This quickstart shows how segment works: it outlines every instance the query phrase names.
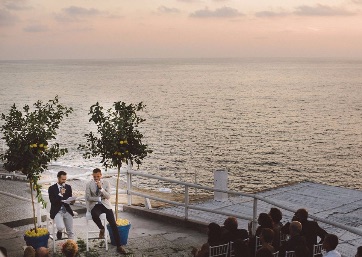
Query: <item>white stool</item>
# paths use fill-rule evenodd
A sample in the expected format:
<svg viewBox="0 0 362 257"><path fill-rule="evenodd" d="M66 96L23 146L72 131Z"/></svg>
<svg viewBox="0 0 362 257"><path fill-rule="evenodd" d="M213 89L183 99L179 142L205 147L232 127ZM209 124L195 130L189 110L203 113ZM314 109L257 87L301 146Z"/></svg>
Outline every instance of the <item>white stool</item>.
<svg viewBox="0 0 362 257"><path fill-rule="evenodd" d="M89 245L88 243L90 239L99 239L99 237L89 237L90 232L91 233L95 233L99 234L99 230L95 231L90 231L89 228L89 223L87 223L91 220L92 222L92 216L90 212L88 210L86 213L86 250L88 253L89 249ZM108 231L106 225L106 221L107 221L105 213L103 213L99 216L103 224L105 230L105 234L104 239L100 239L102 240L105 240L106 251L108 251Z"/></svg>

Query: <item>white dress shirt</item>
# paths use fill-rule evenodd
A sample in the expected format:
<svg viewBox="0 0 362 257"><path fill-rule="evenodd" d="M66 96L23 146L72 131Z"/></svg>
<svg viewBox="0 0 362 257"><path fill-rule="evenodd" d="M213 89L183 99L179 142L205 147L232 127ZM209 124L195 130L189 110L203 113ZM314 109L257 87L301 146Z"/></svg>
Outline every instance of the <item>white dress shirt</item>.
<svg viewBox="0 0 362 257"><path fill-rule="evenodd" d="M322 257L341 257L341 255L338 251L334 250L332 250L328 252Z"/></svg>

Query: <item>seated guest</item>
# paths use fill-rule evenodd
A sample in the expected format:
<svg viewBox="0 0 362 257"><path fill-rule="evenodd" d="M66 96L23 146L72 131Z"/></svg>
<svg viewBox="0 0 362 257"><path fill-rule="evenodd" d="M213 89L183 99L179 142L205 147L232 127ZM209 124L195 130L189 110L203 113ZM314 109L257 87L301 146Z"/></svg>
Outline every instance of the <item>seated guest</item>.
<svg viewBox="0 0 362 257"><path fill-rule="evenodd" d="M250 223L249 226L249 231L250 239L249 246L251 255L255 254L256 249L255 248L256 240L255 236L259 236L260 236L262 229L266 228L273 229L273 225L272 220L269 214L265 213L260 213L258 218L258 222L259 226L257 227L255 235L254 237L252 234Z"/></svg>
<svg viewBox="0 0 362 257"><path fill-rule="evenodd" d="M36 256L36 252L35 249L31 246L27 246L24 251L24 253L23 257L34 257Z"/></svg>
<svg viewBox="0 0 362 257"><path fill-rule="evenodd" d="M234 217L229 217L224 221L224 225L225 226L221 227L222 232L221 236L222 240L223 243L234 242L233 246L234 252L236 256L237 257L241 256L244 257L248 251L248 247L246 239L248 239L248 234L247 230L243 229L238 229L238 222L236 218Z"/></svg>
<svg viewBox="0 0 362 257"><path fill-rule="evenodd" d="M356 257L362 257L362 246L360 246L357 248L357 252L355 256Z"/></svg>
<svg viewBox="0 0 362 257"><path fill-rule="evenodd" d="M258 219L258 223L259 225L256 231L256 236L258 236L260 235L263 228L266 228L273 229L273 223L272 219L270 215L266 213L260 213Z"/></svg>
<svg viewBox="0 0 362 257"><path fill-rule="evenodd" d="M267 249L269 252L274 253L275 251L274 247L272 245L274 234L273 230L271 229L265 228L261 230L260 239L262 245L260 249L256 251L256 257L263 256L265 256L261 254L264 254L265 250L263 249ZM262 253L259 252L261 251Z"/></svg>
<svg viewBox="0 0 362 257"><path fill-rule="evenodd" d="M7 251L5 247L0 246L0 257L7 257Z"/></svg>
<svg viewBox="0 0 362 257"><path fill-rule="evenodd" d="M238 222L236 218L234 217L229 217L224 221L224 225L225 226L221 227L222 233L222 240L226 243L231 241L235 242L237 240L244 240L248 238L248 232L244 229L238 229Z"/></svg>
<svg viewBox="0 0 362 257"><path fill-rule="evenodd" d="M49 249L45 247L41 247L37 249L36 252L36 256L39 257L47 257L51 256L49 254Z"/></svg>
<svg viewBox="0 0 362 257"><path fill-rule="evenodd" d="M77 255L78 251L78 247L77 243L73 240L68 240L63 244L62 249L62 253L63 253L65 257L75 257Z"/></svg>
<svg viewBox="0 0 362 257"><path fill-rule="evenodd" d="M283 225L281 222L282 216L282 212L277 208L271 208L269 212L270 217L272 218L274 235L273 244L274 248L277 250L279 249L280 245L280 237L281 229Z"/></svg>
<svg viewBox="0 0 362 257"><path fill-rule="evenodd" d="M308 220L308 213L306 209L298 209L294 215L292 220L298 221L302 224L302 228L301 235L303 235L307 241L307 245L309 249L313 249L313 245L318 243L317 241L317 237L320 237L321 239L319 243L323 242L324 236L328 233L320 227L317 222ZM285 231L289 226L289 222L282 228L282 232L285 233Z"/></svg>
<svg viewBox="0 0 362 257"><path fill-rule="evenodd" d="M207 243L203 244L200 250L194 247L191 252L194 257L208 257L209 255L209 246L215 246L220 245L222 244L221 235L221 228L218 224L214 223L210 223L208 226L208 239Z"/></svg>
<svg viewBox="0 0 362 257"><path fill-rule="evenodd" d="M310 255L310 251L308 248L307 243L305 237L301 235L302 228L302 224L298 221L294 221L290 223L289 229L290 239L282 244L279 251L279 256L283 257L284 256L286 251L295 251L296 257L305 257Z"/></svg>
<svg viewBox="0 0 362 257"><path fill-rule="evenodd" d="M325 253L324 257L341 257L341 254L337 251L335 250L338 244L338 238L336 235L332 234L327 234L324 239L322 248L326 251L326 255Z"/></svg>

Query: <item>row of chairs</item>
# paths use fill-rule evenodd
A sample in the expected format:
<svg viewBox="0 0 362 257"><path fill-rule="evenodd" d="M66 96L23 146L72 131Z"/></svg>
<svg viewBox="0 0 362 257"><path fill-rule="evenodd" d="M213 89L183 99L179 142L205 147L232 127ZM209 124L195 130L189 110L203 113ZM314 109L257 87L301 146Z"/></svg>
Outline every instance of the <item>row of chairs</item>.
<svg viewBox="0 0 362 257"><path fill-rule="evenodd" d="M321 256L322 252L322 244L315 244L313 247L313 257ZM256 236L256 241L255 239L256 246L256 250L260 248L262 246L261 242L260 237ZM286 253L286 257L293 257L295 256L295 252L293 251L287 251ZM283 234L281 234L281 242L286 241L287 241L288 237L287 235ZM289 256L287 255L288 253L290 254Z"/></svg>
<svg viewBox="0 0 362 257"><path fill-rule="evenodd" d="M234 244L233 242L230 242L225 244L214 246L209 246L209 257L235 257ZM279 256L279 252L275 252L273 255L273 257L277 257Z"/></svg>
<svg viewBox="0 0 362 257"><path fill-rule="evenodd" d="M89 221L92 221L92 217L90 212L87 212L86 215L86 247L87 253L89 250L89 240L95 239L99 239L98 236L94 236L94 234L98 235L99 231L99 229L95 231L91 230L90 231ZM53 219L49 220L47 217L47 228L51 233L49 238L53 241L53 252L56 252L56 245L55 241L57 241L56 232L57 234L57 229L55 223ZM108 251L108 231L109 230L105 229L105 235L104 239L105 243L106 251ZM105 228L106 228L106 222L107 222L105 213L104 213L100 215L100 218ZM68 239L68 236L65 230L65 228L62 232L62 240ZM52 229L50 229L50 224L52 225Z"/></svg>

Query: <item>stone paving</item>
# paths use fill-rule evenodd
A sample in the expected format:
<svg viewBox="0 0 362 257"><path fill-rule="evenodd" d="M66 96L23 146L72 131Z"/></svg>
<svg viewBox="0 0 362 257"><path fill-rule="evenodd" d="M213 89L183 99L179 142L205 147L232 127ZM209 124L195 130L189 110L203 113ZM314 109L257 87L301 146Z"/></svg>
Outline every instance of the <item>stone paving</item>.
<svg viewBox="0 0 362 257"><path fill-rule="evenodd" d="M206 241L206 235L196 230L182 227L176 221L172 224L167 223L167 216L174 216L183 219L184 213L184 207L169 207L160 209L153 209L152 212L161 215L161 221L151 219L151 215L145 217L134 213L122 212L120 217L129 219L132 224L128 244L125 248L135 256L190 256L191 246L199 246ZM341 223L362 230L362 191L305 182L262 192L259 195L287 206L292 209L307 208L312 215ZM7 244L12 251L16 248L19 253L10 256L20 256L21 247L17 249L14 245L21 246L25 243L21 236L26 227L19 227L30 221L31 213L31 203L20 199L11 198L1 193L0 198L3 215L0 215L0 245ZM194 205L214 210L220 210L252 217L253 203L252 199L244 197L231 197L223 202L213 200L201 202ZM362 245L362 237L326 224L320 223L328 232L337 234L340 239L340 244L337 249L346 257L354 256L357 246ZM196 210L189 210L189 219L205 224L212 222L223 223L225 216ZM16 181L5 181L0 179L0 191L13 192L22 197L29 197L29 193L25 186L24 182ZM85 220L81 213L75 220L75 227L78 237L85 238L84 230ZM112 245L107 253L104 248L97 248L102 256L118 256ZM268 212L271 205L258 200L258 212ZM283 211L283 223L291 219L292 212ZM239 220L239 227L246 228L248 220ZM16 231L3 225L15 227ZM97 247L98 243L94 241L94 246ZM13 244L10 240L15 240Z"/></svg>

